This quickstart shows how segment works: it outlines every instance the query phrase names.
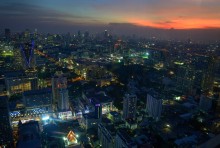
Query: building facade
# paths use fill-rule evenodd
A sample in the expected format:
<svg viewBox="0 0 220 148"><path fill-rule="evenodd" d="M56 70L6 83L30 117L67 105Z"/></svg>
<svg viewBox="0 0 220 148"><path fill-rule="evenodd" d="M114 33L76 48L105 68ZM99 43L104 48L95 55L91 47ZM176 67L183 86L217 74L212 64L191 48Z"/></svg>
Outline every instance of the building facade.
<svg viewBox="0 0 220 148"><path fill-rule="evenodd" d="M136 115L136 110L137 100L137 96L134 94L125 94L124 98L123 99L123 119L127 119L132 118L130 119L135 119Z"/></svg>
<svg viewBox="0 0 220 148"><path fill-rule="evenodd" d="M53 101L52 100L53 104L55 110L60 110L62 111L69 110L69 99L67 87L67 77L65 77L63 73L61 72L63 71L58 71L58 73L57 71L52 79L52 85Z"/></svg>
<svg viewBox="0 0 220 148"><path fill-rule="evenodd" d="M25 104L27 111L31 111L35 109L40 109L46 111L44 112L48 112L52 111L52 93L51 89L41 89L39 90L25 91L23 94L23 100Z"/></svg>
<svg viewBox="0 0 220 148"><path fill-rule="evenodd" d="M14 72L6 73L5 76L5 83L6 87L7 95L10 96L14 94L21 93L25 91L34 90L38 89L38 83L37 76L35 75L27 75L22 71L16 71Z"/></svg>
<svg viewBox="0 0 220 148"><path fill-rule="evenodd" d="M108 130L103 124L99 124L98 127L98 134L100 145L104 148L110 148L114 147L114 138Z"/></svg>
<svg viewBox="0 0 220 148"><path fill-rule="evenodd" d="M152 90L147 94L147 98L146 109L149 115L155 119L155 120L159 120L161 115L162 109L162 100L158 93L153 90Z"/></svg>

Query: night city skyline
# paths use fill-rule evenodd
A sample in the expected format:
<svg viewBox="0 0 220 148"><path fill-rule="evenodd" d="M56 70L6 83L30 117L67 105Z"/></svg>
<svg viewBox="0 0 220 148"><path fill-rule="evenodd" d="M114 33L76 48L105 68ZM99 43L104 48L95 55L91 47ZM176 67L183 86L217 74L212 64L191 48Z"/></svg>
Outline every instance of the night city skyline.
<svg viewBox="0 0 220 148"><path fill-rule="evenodd" d="M214 0L34 0L0 0L0 128L0 148L216 148L220 147L220 0Z"/></svg>

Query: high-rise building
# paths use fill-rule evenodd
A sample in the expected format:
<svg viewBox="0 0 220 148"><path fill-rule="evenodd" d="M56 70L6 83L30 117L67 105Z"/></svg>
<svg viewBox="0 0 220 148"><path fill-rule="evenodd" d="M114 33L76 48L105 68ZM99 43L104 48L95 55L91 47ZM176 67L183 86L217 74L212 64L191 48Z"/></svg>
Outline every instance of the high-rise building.
<svg viewBox="0 0 220 148"><path fill-rule="evenodd" d="M123 118L126 119L135 119L136 115L136 111L137 97L135 94L125 94L124 98L123 99Z"/></svg>
<svg viewBox="0 0 220 148"><path fill-rule="evenodd" d="M8 104L8 100L7 102L8 98L5 96L0 96L0 118L1 116L0 121L0 147L12 147L13 140L12 135L12 131L10 121L9 111Z"/></svg>
<svg viewBox="0 0 220 148"><path fill-rule="evenodd" d="M120 128L115 137L115 148L137 148L137 144L133 141L126 131L125 131L121 129Z"/></svg>
<svg viewBox="0 0 220 148"><path fill-rule="evenodd" d="M24 69L28 69L33 68L35 67L35 63L34 48L34 42L28 43L30 42L27 42L23 44L20 46L21 55L22 59L22 65Z"/></svg>
<svg viewBox="0 0 220 148"><path fill-rule="evenodd" d="M61 72L63 71L57 71L52 79L52 85L53 101L54 109L57 110L57 109L60 110L68 110L69 108L69 99L67 87L67 77L65 77L63 73Z"/></svg>
<svg viewBox="0 0 220 148"><path fill-rule="evenodd" d="M174 89L179 92L185 93L189 93L192 89L193 88L194 76L194 72L190 66L186 65L184 65L184 63L179 62L175 62L176 75L175 76L175 85Z"/></svg>
<svg viewBox="0 0 220 148"><path fill-rule="evenodd" d="M152 91L151 89L147 95L147 98L146 109L149 115L155 119L155 120L159 120L161 115L162 109L162 100L158 93L152 89Z"/></svg>

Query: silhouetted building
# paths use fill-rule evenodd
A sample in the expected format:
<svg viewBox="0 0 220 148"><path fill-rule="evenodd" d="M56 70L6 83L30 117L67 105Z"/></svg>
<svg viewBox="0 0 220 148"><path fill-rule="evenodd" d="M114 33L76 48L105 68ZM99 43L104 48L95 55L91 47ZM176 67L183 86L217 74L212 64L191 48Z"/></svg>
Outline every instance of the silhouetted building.
<svg viewBox="0 0 220 148"><path fill-rule="evenodd" d="M12 147L13 140L12 136L12 132L10 120L9 111L8 102L8 98L5 96L0 96L0 147L4 147L4 146L9 148Z"/></svg>
<svg viewBox="0 0 220 148"><path fill-rule="evenodd" d="M40 135L41 131L40 130L39 123L36 121L28 121L30 122L19 125L19 127L18 132L19 136L17 144L17 146L15 147L20 148L26 148L30 147L35 148L42 148L42 145Z"/></svg>

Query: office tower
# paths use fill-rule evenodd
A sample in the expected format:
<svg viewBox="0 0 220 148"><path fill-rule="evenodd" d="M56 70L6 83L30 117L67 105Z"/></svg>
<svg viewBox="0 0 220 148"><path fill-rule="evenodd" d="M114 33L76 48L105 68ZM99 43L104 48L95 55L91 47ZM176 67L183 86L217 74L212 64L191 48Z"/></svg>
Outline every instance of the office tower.
<svg viewBox="0 0 220 148"><path fill-rule="evenodd" d="M35 90L39 88L38 87L37 76L35 75L28 75L22 71L13 71L15 72L11 72L7 73L4 75L6 88L7 94L9 96L13 95L14 94L21 93L25 91L31 90Z"/></svg>
<svg viewBox="0 0 220 148"><path fill-rule="evenodd" d="M211 109L212 105L212 100L213 102L212 98L210 98L204 95L201 95L199 104L199 108L203 111L207 112Z"/></svg>
<svg viewBox="0 0 220 148"><path fill-rule="evenodd" d="M114 137L111 133L103 124L99 124L98 127L98 133L99 141L100 145L104 148L110 148L114 147Z"/></svg>
<svg viewBox="0 0 220 148"><path fill-rule="evenodd" d="M8 104L8 100L7 102L8 98L5 96L0 96L0 147L12 147L13 140L12 135L12 131L10 121L9 111Z"/></svg>
<svg viewBox="0 0 220 148"><path fill-rule="evenodd" d="M191 67L183 64L184 63L179 62L175 62L175 72L176 70L175 79L175 85L174 89L179 92L184 93L188 93L192 90L193 86L194 78L194 72Z"/></svg>
<svg viewBox="0 0 220 148"><path fill-rule="evenodd" d="M67 77L65 77L63 73L61 72L63 71L57 71L52 79L52 85L53 101L54 109L63 110L68 110L69 108L69 102L67 86Z"/></svg>
<svg viewBox="0 0 220 148"><path fill-rule="evenodd" d="M136 111L137 97L135 94L125 94L124 98L123 99L123 118L126 119L135 119L136 115Z"/></svg>
<svg viewBox="0 0 220 148"><path fill-rule="evenodd" d="M137 148L137 144L134 142L126 131L122 129L119 129L115 137L115 148Z"/></svg>
<svg viewBox="0 0 220 148"><path fill-rule="evenodd" d="M161 115L162 109L162 100L158 93L152 89L152 90L149 91L147 95L147 98L146 109L149 115L155 119L155 120L159 120Z"/></svg>
<svg viewBox="0 0 220 148"><path fill-rule="evenodd" d="M33 68L35 67L35 63L34 48L34 42L27 42L23 44L20 46L21 55L22 59L22 63L23 69L26 69L24 70L28 69Z"/></svg>

